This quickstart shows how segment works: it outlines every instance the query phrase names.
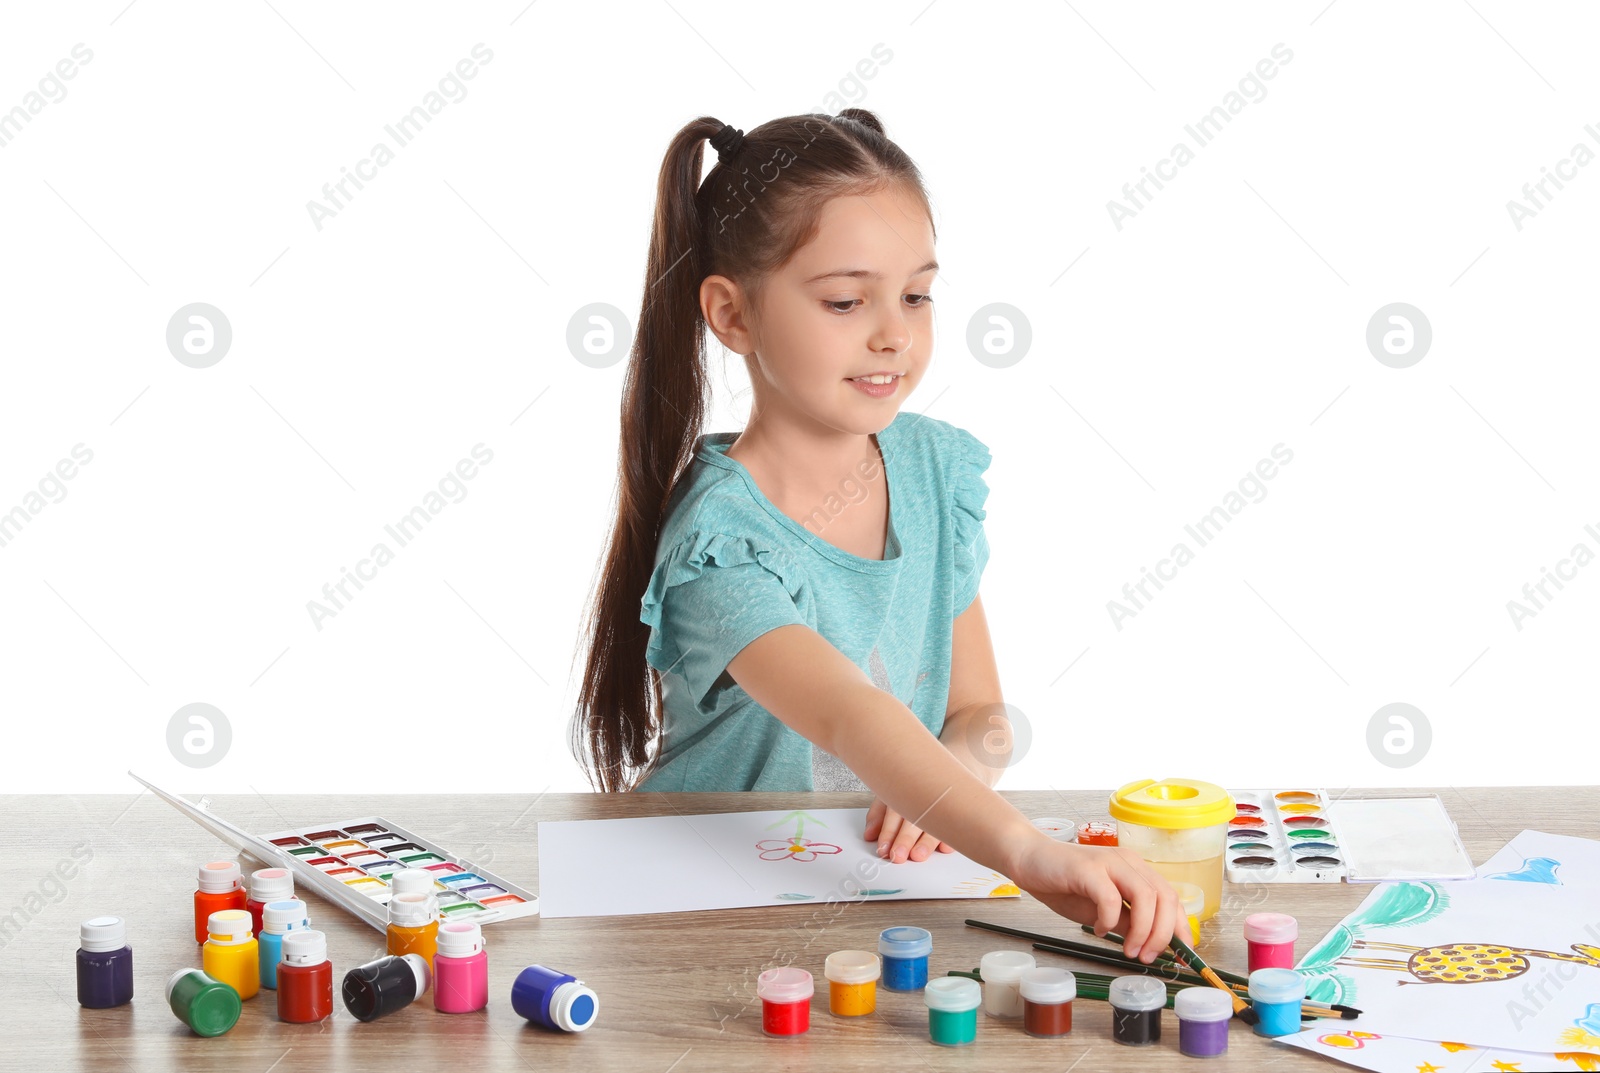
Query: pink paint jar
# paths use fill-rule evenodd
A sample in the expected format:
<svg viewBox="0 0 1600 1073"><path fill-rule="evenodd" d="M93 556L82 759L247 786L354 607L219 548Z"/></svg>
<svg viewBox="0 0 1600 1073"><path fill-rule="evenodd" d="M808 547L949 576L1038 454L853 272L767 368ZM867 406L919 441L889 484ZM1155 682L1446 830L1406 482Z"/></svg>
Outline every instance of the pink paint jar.
<svg viewBox="0 0 1600 1073"><path fill-rule="evenodd" d="M1244 921L1243 930L1247 946L1248 973L1261 968L1293 969L1294 965L1294 946L1297 936L1297 920L1286 914L1268 912L1249 915Z"/></svg>
<svg viewBox="0 0 1600 1073"><path fill-rule="evenodd" d="M480 925L466 922L453 922L440 925L437 935L437 947L433 962L435 1007L438 1011L446 1013L468 1013L483 1009L488 1001L487 955Z"/></svg>

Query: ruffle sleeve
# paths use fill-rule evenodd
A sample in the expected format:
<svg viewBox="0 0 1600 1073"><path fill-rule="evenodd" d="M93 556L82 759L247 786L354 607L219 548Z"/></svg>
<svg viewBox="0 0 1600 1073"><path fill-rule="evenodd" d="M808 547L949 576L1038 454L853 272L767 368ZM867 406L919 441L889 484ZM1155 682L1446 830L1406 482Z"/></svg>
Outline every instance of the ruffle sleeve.
<svg viewBox="0 0 1600 1073"><path fill-rule="evenodd" d="M648 662L662 672L679 674L685 679L697 704L702 702L733 657L758 636L781 625L806 623L796 602L804 586L804 577L788 553L759 545L749 538L696 530L680 538L659 558L641 602L640 621L651 628L646 654Z"/></svg>
<svg viewBox="0 0 1600 1073"><path fill-rule="evenodd" d="M957 616L966 610L978 593L980 580L990 552L983 524L986 517L985 503L990 489L982 476L991 463L991 454L986 445L965 429L951 426L953 437L951 484L952 490L951 518L954 535L955 612Z"/></svg>

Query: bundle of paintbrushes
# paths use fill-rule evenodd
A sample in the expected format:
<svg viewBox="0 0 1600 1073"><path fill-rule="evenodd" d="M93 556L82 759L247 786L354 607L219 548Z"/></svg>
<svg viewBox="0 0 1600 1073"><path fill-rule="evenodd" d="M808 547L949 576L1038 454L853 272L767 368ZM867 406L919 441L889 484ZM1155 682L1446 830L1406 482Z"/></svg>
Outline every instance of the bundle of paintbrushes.
<svg viewBox="0 0 1600 1073"><path fill-rule="evenodd" d="M1186 986L1214 986L1226 991L1233 999L1235 1015L1248 1022L1252 1020L1248 1002L1248 977L1210 967L1186 944L1175 937L1172 944L1177 956L1159 955L1148 965L1112 947L1093 945L967 918L966 925L1033 941L1034 949L1118 968L1130 972L1162 978L1167 983L1169 995ZM1355 1019L1361 1012L1347 1005L1322 1006L1302 1003L1302 1018L1326 1018ZM1124 937L1108 932L1104 937L1108 942L1121 944ZM1074 974L1079 979L1099 980L1097 974ZM1093 936L1094 929L1086 924L1082 929Z"/></svg>

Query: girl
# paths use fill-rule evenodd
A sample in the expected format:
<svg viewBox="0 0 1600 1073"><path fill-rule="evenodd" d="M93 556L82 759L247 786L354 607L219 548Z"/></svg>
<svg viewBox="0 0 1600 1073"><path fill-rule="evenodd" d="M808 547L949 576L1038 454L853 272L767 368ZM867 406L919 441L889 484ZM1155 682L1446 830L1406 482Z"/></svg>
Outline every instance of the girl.
<svg viewBox="0 0 1600 1073"><path fill-rule="evenodd" d="M851 107L839 116L786 116L744 133L706 116L688 124L673 138L660 173L642 306L624 389L617 513L595 600L574 743L597 788L681 791L872 789L865 834L895 864L953 848L1002 873L1059 913L1125 935L1125 952L1150 963L1184 918L1172 887L1131 851L1055 843L991 788L1011 754L1010 731L977 585L989 552L982 526L989 450L965 429L899 409L921 380L931 357L935 233L919 171L870 111ZM701 435L708 383L703 347L705 329L744 359L754 392L744 432ZM708 138L720 160L701 183L702 151Z"/></svg>

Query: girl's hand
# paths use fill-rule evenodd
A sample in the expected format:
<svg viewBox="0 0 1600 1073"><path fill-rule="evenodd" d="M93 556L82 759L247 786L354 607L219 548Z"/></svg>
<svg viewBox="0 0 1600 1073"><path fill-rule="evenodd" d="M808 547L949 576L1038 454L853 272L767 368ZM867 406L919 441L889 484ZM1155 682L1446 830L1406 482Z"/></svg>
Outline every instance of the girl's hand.
<svg viewBox="0 0 1600 1073"><path fill-rule="evenodd" d="M1058 913L1080 923L1092 925L1097 936L1113 930L1124 936L1124 953L1147 964L1166 949L1173 935L1186 926L1186 918L1175 890L1168 881L1131 850L1119 847L1098 847L1056 842L1042 835L1018 856L1017 875L1011 876L1019 887Z"/></svg>
<svg viewBox="0 0 1600 1073"><path fill-rule="evenodd" d="M926 833L889 808L881 799L874 798L867 814L863 838L869 841L876 839L878 843L878 856L894 863L927 860L935 851L947 853L954 852L953 847Z"/></svg>

